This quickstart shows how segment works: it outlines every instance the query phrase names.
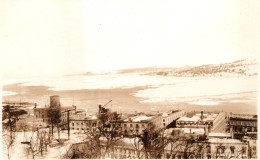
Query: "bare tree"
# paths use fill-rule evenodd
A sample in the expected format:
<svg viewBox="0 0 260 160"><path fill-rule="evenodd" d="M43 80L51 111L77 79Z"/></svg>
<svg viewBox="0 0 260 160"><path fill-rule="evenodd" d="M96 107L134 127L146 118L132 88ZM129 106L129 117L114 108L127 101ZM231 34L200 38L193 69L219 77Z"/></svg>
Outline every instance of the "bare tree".
<svg viewBox="0 0 260 160"><path fill-rule="evenodd" d="M164 152L165 147L169 144L170 141L169 140L165 134L165 129L155 130L155 126L153 124L149 124L149 127L144 131L143 135L140 136L143 148L142 150L144 153L146 159L157 159L162 158L162 156Z"/></svg>
<svg viewBox="0 0 260 160"><path fill-rule="evenodd" d="M2 135L3 141L3 145L4 143L7 150L7 154L9 160L10 158L10 151L12 147L13 146L17 135L16 132L13 131L3 130Z"/></svg>
<svg viewBox="0 0 260 160"><path fill-rule="evenodd" d="M166 146L164 150L164 155L165 153L166 158L180 158L182 157L186 159L201 158L202 158L205 152L207 152L208 143L206 139L205 135L190 134L183 134L180 130L176 130L174 131L173 131L172 135L167 135L169 136L165 137L167 140Z"/></svg>
<svg viewBox="0 0 260 160"><path fill-rule="evenodd" d="M76 157L92 159L95 158L95 159L105 157L106 154L113 154L114 152L114 146L118 144L120 139L122 139L121 134L121 126L117 124L119 124L120 118L119 114L115 113L111 113L107 112L108 113L100 113L97 120L93 120L89 124L88 128L84 130L86 137L84 140L85 145L81 144L79 148L74 146L74 150L73 155L74 153L74 158Z"/></svg>
<svg viewBox="0 0 260 160"><path fill-rule="evenodd" d="M32 155L32 159L34 159L36 155L40 154L42 157L45 150L47 153L47 149L49 142L49 136L50 136L48 131L46 131L46 128L37 128L35 132L32 132L30 139L26 148L25 149L27 155L26 156Z"/></svg>
<svg viewBox="0 0 260 160"><path fill-rule="evenodd" d="M179 153L175 151L178 149L176 148L180 148L182 145L183 144L179 142L181 141L179 141L183 135L182 134L181 135L179 131L175 131L169 136L171 137L167 137L169 141L167 142L169 142L166 147L166 154L167 154L166 158L177 157L175 156Z"/></svg>
<svg viewBox="0 0 260 160"><path fill-rule="evenodd" d="M49 116L49 121L47 122L51 125L52 131L51 129L52 136L53 138L53 131L54 127L57 127L58 129L58 133L59 131L60 126L59 125L61 121L61 110L56 108L49 108L47 112L48 118Z"/></svg>
<svg viewBox="0 0 260 160"><path fill-rule="evenodd" d="M114 151L114 146L122 139L121 134L121 127L119 124L120 119L121 121L119 114L115 113L111 113L101 114L99 115L100 125L98 125L98 131L100 132L101 136L104 140L105 144L103 145L104 151L105 154L109 152L113 153Z"/></svg>
<svg viewBox="0 0 260 160"><path fill-rule="evenodd" d="M136 152L136 156L139 160L140 159L144 158L144 154L145 152L142 140L140 139L142 138L140 138L135 135L134 135L132 143L132 146Z"/></svg>
<svg viewBox="0 0 260 160"><path fill-rule="evenodd" d="M19 120L17 124L17 129L24 132L24 138L25 136L25 130L26 132L29 128L29 126L27 122L25 121L27 120Z"/></svg>
<svg viewBox="0 0 260 160"><path fill-rule="evenodd" d="M45 147L46 153L48 150L48 145L49 145L51 141L50 140L50 135L49 131L44 130L46 131L45 132L43 136L43 143Z"/></svg>
<svg viewBox="0 0 260 160"><path fill-rule="evenodd" d="M14 144L17 135L16 132L16 122L18 118L18 114L17 116L16 113L12 108L11 106L7 105L5 106L3 106L3 122L2 120L3 128L2 133L3 141L6 147L7 151L7 155L10 160L10 150Z"/></svg>
<svg viewBox="0 0 260 160"><path fill-rule="evenodd" d="M46 150L47 152L47 144L49 143L48 140L48 132L44 129L40 129L42 130L38 130L37 134L37 138L39 142L39 151L42 157L43 154L43 151Z"/></svg>
<svg viewBox="0 0 260 160"><path fill-rule="evenodd" d="M39 135L38 131L39 133L38 128L37 131L33 132L32 132L30 140L30 144L29 142L28 147L29 153L28 151L29 155L31 152L32 158L33 160L35 157L39 152L39 144L38 133Z"/></svg>

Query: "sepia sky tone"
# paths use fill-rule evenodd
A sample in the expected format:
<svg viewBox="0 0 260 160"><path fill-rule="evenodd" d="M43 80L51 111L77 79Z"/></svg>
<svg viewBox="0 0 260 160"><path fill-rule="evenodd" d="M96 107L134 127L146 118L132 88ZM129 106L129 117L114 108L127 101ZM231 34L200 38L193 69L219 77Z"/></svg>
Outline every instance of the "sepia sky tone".
<svg viewBox="0 0 260 160"><path fill-rule="evenodd" d="M166 1L154 0L102 1L94 0L90 1L60 0L26 0L22 1L15 0L1 2L0 9L0 33L2 37L0 41L0 50L3 75L7 77L64 74L113 70L124 68L131 68L151 66L175 66L196 65L228 62L246 58L255 58L259 50L260 25L258 15L260 15L259 7L260 3L256 0L233 0L199 1L187 0Z"/></svg>

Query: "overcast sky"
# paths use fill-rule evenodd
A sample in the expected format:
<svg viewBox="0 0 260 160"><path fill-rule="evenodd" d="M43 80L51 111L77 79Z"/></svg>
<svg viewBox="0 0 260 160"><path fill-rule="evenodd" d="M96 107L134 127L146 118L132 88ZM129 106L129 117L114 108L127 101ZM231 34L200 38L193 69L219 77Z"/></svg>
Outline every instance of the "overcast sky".
<svg viewBox="0 0 260 160"><path fill-rule="evenodd" d="M87 72L104 71L125 68L132 68L150 66L178 66L228 62L246 58L255 58L259 50L260 25L259 21L260 9L258 0L239 0L193 1L178 0L173 1L149 0L145 1L141 0L98 1L54 0L26 0L22 1L1 1L0 10L0 31L1 35L0 48L2 67L5 76L28 76L41 75L64 74Z"/></svg>

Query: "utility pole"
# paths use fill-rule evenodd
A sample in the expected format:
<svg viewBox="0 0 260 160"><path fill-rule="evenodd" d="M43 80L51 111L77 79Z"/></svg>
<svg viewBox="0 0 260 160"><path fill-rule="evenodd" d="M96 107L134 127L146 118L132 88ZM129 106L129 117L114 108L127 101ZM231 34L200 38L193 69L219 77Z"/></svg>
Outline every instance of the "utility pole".
<svg viewBox="0 0 260 160"><path fill-rule="evenodd" d="M70 121L69 123L70 119L69 115L70 113L68 109L67 115L67 119L68 131L68 139L70 139Z"/></svg>

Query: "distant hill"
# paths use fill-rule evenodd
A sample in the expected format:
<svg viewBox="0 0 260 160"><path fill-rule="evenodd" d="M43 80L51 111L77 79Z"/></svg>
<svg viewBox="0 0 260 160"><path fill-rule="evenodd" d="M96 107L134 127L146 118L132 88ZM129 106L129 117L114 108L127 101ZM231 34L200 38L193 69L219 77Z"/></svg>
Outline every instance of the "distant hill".
<svg viewBox="0 0 260 160"><path fill-rule="evenodd" d="M66 76L84 75L82 76L101 75L108 75L113 73L120 74L138 74L142 75L159 76L163 76L184 77L191 77L212 76L224 77L229 76L256 76L257 74L257 61L255 60L239 60L234 62L219 64L210 64L198 66L194 66L174 67L148 67L138 68L124 69L105 72L93 73L95 72L89 72L78 74L68 75Z"/></svg>
<svg viewBox="0 0 260 160"><path fill-rule="evenodd" d="M146 67L142 68L126 69L116 71L116 73L120 74L124 74L135 73L143 75L161 76L165 76L186 77L191 77L212 76L243 76L256 76L257 74L257 64L256 60L238 60L238 61L216 65L217 64L212 64L197 66L188 66L175 68L165 67Z"/></svg>
<svg viewBox="0 0 260 160"><path fill-rule="evenodd" d="M154 75L167 76L188 77L209 76L236 76L234 75L243 76L256 76L257 74L257 64L256 60L250 60L252 61L246 60L241 60L229 63L225 63L217 65L210 64L192 67L184 67L168 69L165 70L163 69L146 73L146 75Z"/></svg>

